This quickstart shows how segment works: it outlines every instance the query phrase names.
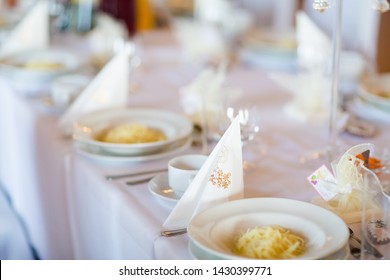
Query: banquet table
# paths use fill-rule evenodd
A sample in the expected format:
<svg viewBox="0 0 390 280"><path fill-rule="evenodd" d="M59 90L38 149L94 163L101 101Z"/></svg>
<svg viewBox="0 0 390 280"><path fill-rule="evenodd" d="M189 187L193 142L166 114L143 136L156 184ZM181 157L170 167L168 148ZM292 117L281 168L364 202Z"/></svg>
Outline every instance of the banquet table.
<svg viewBox="0 0 390 280"><path fill-rule="evenodd" d="M0 180L12 199L14 207L27 227L31 241L40 259L194 259L188 249L188 238L186 234L168 238L159 236L163 224L175 203L163 200L149 191L147 182L132 186L126 185L127 178L109 181L104 176L125 173L135 173L167 167L168 160L178 154L202 153L198 145L155 159L124 162L119 162L97 159L81 153L74 147L72 139L62 135L57 126L61 113L51 111L43 106L40 98L28 96L14 89L6 79L0 78L0 132ZM267 70L239 64L228 69L226 82L228 86L241 88L248 99L260 108L261 127L257 139L252 148L243 147L243 157L256 161L256 166L244 172L245 198L260 197L278 197L309 201L318 194L306 178L319 166L320 162L312 164L302 161L302 155L307 155L311 152L325 150L328 138L328 125L326 121L318 123L300 122L283 113L283 106L292 99L291 93L277 84L270 78ZM128 108L149 108L162 109L184 114L180 99L180 88L188 84L199 72L199 66L183 60L180 47L168 31L146 34L142 44L142 65L130 74L129 81L133 84L128 103ZM379 132L372 138L361 138L343 133L339 136L348 146L369 142L381 148L388 147L390 138L390 127L384 123L376 123ZM60 43L67 42L65 34Z"/></svg>

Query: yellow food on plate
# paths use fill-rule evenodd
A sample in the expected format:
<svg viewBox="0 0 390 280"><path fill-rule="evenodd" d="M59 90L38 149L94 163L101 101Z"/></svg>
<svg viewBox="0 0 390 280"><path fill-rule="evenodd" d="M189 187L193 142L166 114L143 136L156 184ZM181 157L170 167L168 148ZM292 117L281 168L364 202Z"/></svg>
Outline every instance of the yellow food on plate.
<svg viewBox="0 0 390 280"><path fill-rule="evenodd" d="M160 130L136 123L126 123L117 125L107 130L103 131L97 138L98 141L113 143L131 144L140 143L144 143L162 141L167 139L166 135Z"/></svg>
<svg viewBox="0 0 390 280"><path fill-rule="evenodd" d="M24 64L24 68L36 70L59 70L64 68L64 64L60 62L52 61L36 60L32 60L30 61L29 61Z"/></svg>
<svg viewBox="0 0 390 280"><path fill-rule="evenodd" d="M304 238L281 226L264 226L262 227L256 227L252 229L249 229L238 237L235 242L235 253L241 256L250 258L261 259L289 259L297 257L303 254L305 250L305 242Z"/></svg>

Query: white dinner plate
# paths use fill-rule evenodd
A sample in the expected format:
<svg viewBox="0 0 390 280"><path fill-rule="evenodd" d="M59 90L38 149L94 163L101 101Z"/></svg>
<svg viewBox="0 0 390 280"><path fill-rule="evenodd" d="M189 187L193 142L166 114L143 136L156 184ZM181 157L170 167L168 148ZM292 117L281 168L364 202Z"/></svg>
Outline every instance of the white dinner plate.
<svg viewBox="0 0 390 280"><path fill-rule="evenodd" d="M249 259L233 253L234 241L240 234L248 229L258 227L269 225L278 225L291 230L305 238L305 253L295 259L321 259L335 253L343 248L347 244L349 237L349 231L344 221L331 211L307 202L282 198L249 198L226 202L205 210L193 218L188 227L188 233L191 240L200 248L209 254L219 258L230 259Z"/></svg>
<svg viewBox="0 0 390 280"><path fill-rule="evenodd" d="M15 87L19 88L28 93L32 92L36 93L43 89L47 89L53 79L58 76L75 71L81 66L80 58L75 54L66 50L58 49L52 48L54 49L49 49L30 51L26 51L4 57L0 61L0 73L12 81L15 85ZM51 68L49 67L46 69L30 67L25 66L31 62L38 63L58 63L58 68ZM19 82L23 80L23 84Z"/></svg>
<svg viewBox="0 0 390 280"><path fill-rule="evenodd" d="M365 101L370 104L386 112L390 113L390 72L385 74L376 75L365 78L359 85L358 90L358 96Z"/></svg>
<svg viewBox="0 0 390 280"><path fill-rule="evenodd" d="M222 256L217 256L208 252L204 250L191 240L189 242L188 249L192 257L197 260L223 260ZM333 254L327 256L322 260L345 260L349 258L350 256L350 249L348 244L347 244L339 250L337 251Z"/></svg>
<svg viewBox="0 0 390 280"><path fill-rule="evenodd" d="M174 143L171 146L157 153L153 154L134 156L128 156L114 155L101 150L97 147L94 147L84 143L75 141L74 145L76 152L90 159L105 163L125 163L140 162L160 159L166 157L172 156L180 153L188 149L191 145L192 141L191 137Z"/></svg>
<svg viewBox="0 0 390 280"><path fill-rule="evenodd" d="M73 140L92 146L112 155L129 156L144 156L158 153L168 149L176 142L187 138L191 135L193 128L192 122L182 114L172 112L164 110L154 109L127 108L123 109L111 109L91 113L83 116L75 123L73 131ZM129 144L115 143L109 143L96 140L96 136L106 129L124 123L136 123L162 131L168 139L154 142Z"/></svg>
<svg viewBox="0 0 390 280"><path fill-rule="evenodd" d="M381 109L366 101L361 99L360 97L356 97L350 102L349 102L347 106L349 111L355 115L365 120L366 120L378 123L386 124L390 124L390 111L386 111Z"/></svg>
<svg viewBox="0 0 390 280"><path fill-rule="evenodd" d="M251 32L246 35L244 39L243 46L240 52L241 57L248 65L263 67L273 69L279 69L281 68L291 70L296 69L296 61L297 53L295 32L290 32L283 34L271 31L272 30L259 30L261 31Z"/></svg>
<svg viewBox="0 0 390 280"><path fill-rule="evenodd" d="M164 200L166 200L170 202L176 202L181 198L182 194L179 194L175 192L174 191L169 185L168 180L168 175L166 171L165 173L161 173L152 178L153 179L149 182L148 187L151 193Z"/></svg>

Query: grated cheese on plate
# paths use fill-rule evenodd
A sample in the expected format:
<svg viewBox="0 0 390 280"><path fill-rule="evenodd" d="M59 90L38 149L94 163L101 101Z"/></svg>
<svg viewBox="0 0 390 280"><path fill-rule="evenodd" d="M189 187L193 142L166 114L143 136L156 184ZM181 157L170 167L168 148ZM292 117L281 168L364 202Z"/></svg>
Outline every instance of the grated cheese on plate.
<svg viewBox="0 0 390 280"><path fill-rule="evenodd" d="M297 257L303 254L305 250L305 243L304 238L281 226L263 226L249 229L238 237L235 242L235 253L241 256L246 257L260 259L289 259Z"/></svg>

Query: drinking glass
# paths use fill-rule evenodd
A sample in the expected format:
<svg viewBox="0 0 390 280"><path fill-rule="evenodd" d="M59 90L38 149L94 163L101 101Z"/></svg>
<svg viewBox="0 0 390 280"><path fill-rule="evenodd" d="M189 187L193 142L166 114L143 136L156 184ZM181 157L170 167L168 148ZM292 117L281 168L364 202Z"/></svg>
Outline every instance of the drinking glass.
<svg viewBox="0 0 390 280"><path fill-rule="evenodd" d="M262 142L259 137L259 134L261 126L261 121L259 111L259 107L254 103L244 99L243 97L236 100L231 100L228 98L217 119L220 136L224 133L234 119L238 117L240 124L241 137L243 152L243 165L244 171L250 171L258 167L259 160L259 156L265 149L262 148Z"/></svg>

